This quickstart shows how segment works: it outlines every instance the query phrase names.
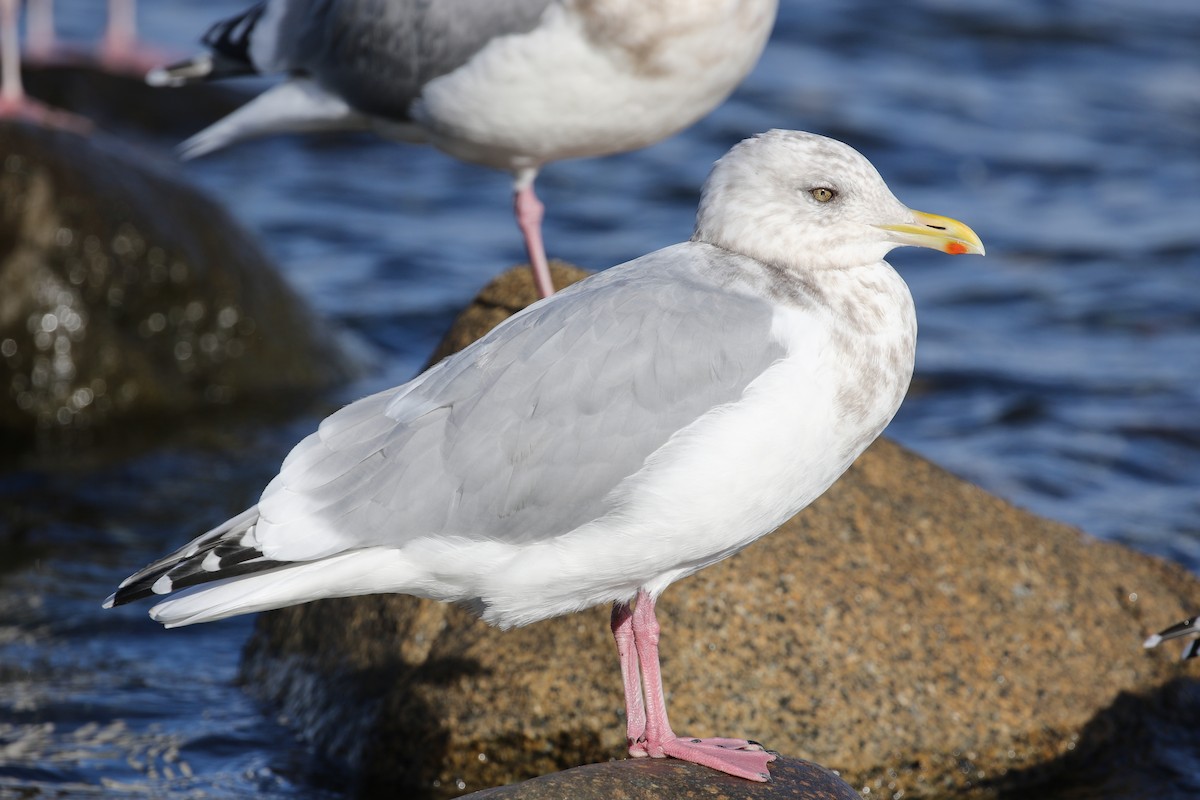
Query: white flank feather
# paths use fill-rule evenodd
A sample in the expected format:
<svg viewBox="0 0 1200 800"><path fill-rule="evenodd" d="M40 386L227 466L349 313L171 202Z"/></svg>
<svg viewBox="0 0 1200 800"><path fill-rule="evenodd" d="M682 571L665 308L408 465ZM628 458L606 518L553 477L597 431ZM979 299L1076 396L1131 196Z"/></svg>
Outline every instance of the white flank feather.
<svg viewBox="0 0 1200 800"><path fill-rule="evenodd" d="M369 122L341 99L324 91L308 79L294 79L281 84L265 92L227 116L183 142L178 149L181 158L190 159L205 155L239 141L269 134L367 128Z"/></svg>
<svg viewBox="0 0 1200 800"><path fill-rule="evenodd" d="M150 617L170 628L217 620L237 615L274 609L330 597L350 596L383 592L402 592L410 588L413 577L395 549L370 548L348 552L317 561L298 563L276 569L187 589L151 608Z"/></svg>

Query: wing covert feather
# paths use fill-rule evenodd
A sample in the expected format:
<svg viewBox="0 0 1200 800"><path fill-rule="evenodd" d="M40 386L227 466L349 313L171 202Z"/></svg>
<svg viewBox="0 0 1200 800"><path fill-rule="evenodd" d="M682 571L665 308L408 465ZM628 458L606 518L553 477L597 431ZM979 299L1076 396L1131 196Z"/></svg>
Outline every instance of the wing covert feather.
<svg viewBox="0 0 1200 800"><path fill-rule="evenodd" d="M409 119L409 108L426 83L465 64L494 38L531 31L553 0L441 0L432 3L427 0L273 0L283 4L280 37L275 63L289 70L307 73L360 111L400 120Z"/></svg>
<svg viewBox="0 0 1200 800"><path fill-rule="evenodd" d="M737 400L748 384L784 353L771 336L772 306L760 297L720 288L748 261L706 245L684 244L663 250L593 277L507 320L489 335L405 385L361 400L336 413L298 447L260 501L259 537L269 558L303 560L365 546L394 545L422 535L448 535L515 542L540 540L568 531L604 513L609 493L679 430L717 406Z"/></svg>

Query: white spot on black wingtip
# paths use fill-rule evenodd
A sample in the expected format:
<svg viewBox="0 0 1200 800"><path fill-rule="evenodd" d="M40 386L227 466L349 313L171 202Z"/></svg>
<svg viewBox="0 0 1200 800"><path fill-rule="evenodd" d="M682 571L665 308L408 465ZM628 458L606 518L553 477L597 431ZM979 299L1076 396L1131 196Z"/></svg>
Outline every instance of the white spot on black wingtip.
<svg viewBox="0 0 1200 800"><path fill-rule="evenodd" d="M102 608L109 609L113 607L115 602L115 593L110 594L102 604Z"/></svg>
<svg viewBox="0 0 1200 800"><path fill-rule="evenodd" d="M201 567L204 571L211 572L218 571L221 567L221 558L214 552L209 552L204 558L201 563Z"/></svg>
<svg viewBox="0 0 1200 800"><path fill-rule="evenodd" d="M151 589L155 594L167 594L171 592L173 583L171 577L167 575L164 575L157 579L152 586Z"/></svg>
<svg viewBox="0 0 1200 800"><path fill-rule="evenodd" d="M1144 641L1143 646L1148 649L1155 647L1163 641L1162 636L1156 633L1150 636Z"/></svg>
<svg viewBox="0 0 1200 800"><path fill-rule="evenodd" d="M166 87L172 85L172 80L167 70L160 67L151 70L146 74L144 79L146 84L152 87Z"/></svg>

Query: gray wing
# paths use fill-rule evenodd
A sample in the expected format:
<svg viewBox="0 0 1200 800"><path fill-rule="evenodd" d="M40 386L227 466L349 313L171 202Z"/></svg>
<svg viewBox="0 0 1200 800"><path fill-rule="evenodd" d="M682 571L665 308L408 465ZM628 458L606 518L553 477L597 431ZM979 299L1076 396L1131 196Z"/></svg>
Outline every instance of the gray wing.
<svg viewBox="0 0 1200 800"><path fill-rule="evenodd" d="M294 450L260 501L256 538L268 559L306 560L357 547L398 544L423 534L514 542L538 540L570 530L605 513L607 495L675 433L715 407L739 399L748 384L784 353L771 337L772 306L761 297L720 290L732 262L749 261L707 245L685 244L663 250L593 277L505 322L488 336L408 384L346 406Z"/></svg>
<svg viewBox="0 0 1200 800"><path fill-rule="evenodd" d="M463 65L495 37L531 31L553 0L271 0L262 23L262 48L256 51L256 62L270 62L275 70L307 73L326 89L335 93L362 112L399 120L408 119L408 108L426 83Z"/></svg>

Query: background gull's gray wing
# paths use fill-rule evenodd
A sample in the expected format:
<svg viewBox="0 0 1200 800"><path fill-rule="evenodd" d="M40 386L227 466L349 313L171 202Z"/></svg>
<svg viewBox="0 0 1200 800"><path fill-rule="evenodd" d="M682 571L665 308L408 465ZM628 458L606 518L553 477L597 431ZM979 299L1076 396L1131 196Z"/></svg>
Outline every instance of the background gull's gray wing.
<svg viewBox="0 0 1200 800"><path fill-rule="evenodd" d="M360 111L397 120L407 120L409 106L427 82L460 67L496 37L531 31L553 0L320 0L269 0L252 47L255 63L265 71L304 73Z"/></svg>
<svg viewBox="0 0 1200 800"><path fill-rule="evenodd" d="M601 274L504 323L493 335L444 361L413 382L354 403L327 419L318 431L298 445L262 496L254 538L265 558L285 561L306 560L372 545L395 545L424 534L515 542L534 541L565 532L603 514L608 493L676 432L715 407L738 399L747 385L784 353L771 337L772 306L759 296L719 291L719 284L754 262L708 245L688 243L663 250Z"/></svg>

